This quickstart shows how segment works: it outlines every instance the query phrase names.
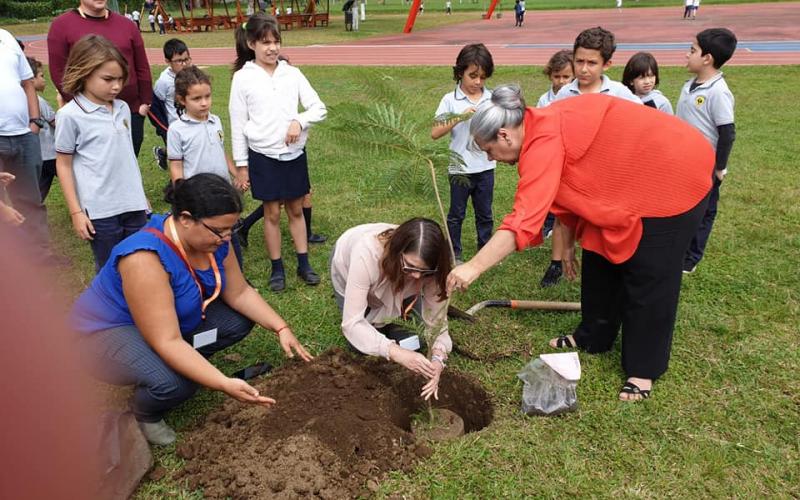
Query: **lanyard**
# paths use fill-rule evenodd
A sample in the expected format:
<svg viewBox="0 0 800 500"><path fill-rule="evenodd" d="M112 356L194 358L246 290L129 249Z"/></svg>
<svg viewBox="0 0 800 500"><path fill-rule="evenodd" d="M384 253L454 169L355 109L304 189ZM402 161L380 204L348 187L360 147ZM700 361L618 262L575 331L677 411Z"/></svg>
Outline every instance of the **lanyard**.
<svg viewBox="0 0 800 500"><path fill-rule="evenodd" d="M422 288L422 283L420 282L417 292L414 296L412 301L404 308L402 316L403 320L408 320L408 316L411 311L417 302L421 294Z"/></svg>
<svg viewBox="0 0 800 500"><path fill-rule="evenodd" d="M201 317L205 321L205 311L208 305L218 297L221 291L221 287L222 283L220 271L215 259L211 253L206 254L214 274L215 282L215 290L209 299L203 300L203 287L194 269L190 263L178 235L171 216L165 220L165 226L169 229L172 240L168 239L162 232L154 228L147 228L148 231L154 234L168 244L172 250L176 252L186 266L197 286L202 303L201 308Z"/></svg>

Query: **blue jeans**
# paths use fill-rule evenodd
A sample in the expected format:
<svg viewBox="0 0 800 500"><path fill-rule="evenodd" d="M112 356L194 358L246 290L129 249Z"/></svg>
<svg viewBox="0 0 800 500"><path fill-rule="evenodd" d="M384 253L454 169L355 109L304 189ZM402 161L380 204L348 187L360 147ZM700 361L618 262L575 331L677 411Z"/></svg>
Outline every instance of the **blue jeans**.
<svg viewBox="0 0 800 500"><path fill-rule="evenodd" d="M38 136L30 132L25 134L14 136L0 136L0 171L11 173L17 178L6 188L11 204L25 217L25 222L20 228L33 245L42 248L49 248L49 233L46 208L42 201L39 185L39 180L41 175L42 163Z"/></svg>
<svg viewBox="0 0 800 500"><path fill-rule="evenodd" d="M139 422L157 422L163 418L165 413L190 398L198 388L197 384L174 371L147 343L136 326L128 325L87 334L79 342L79 348L86 361L90 371L97 378L111 384L136 386L132 401L132 411ZM225 304L220 298L208 305L205 320L193 331L182 336L191 345L194 334L217 328L217 342L196 350L206 358L244 339L252 330L254 323Z"/></svg>
<svg viewBox="0 0 800 500"><path fill-rule="evenodd" d="M91 220L95 233L92 240L90 240L90 244L95 260L96 273L104 266L110 255L114 247L124 239L140 230L147 222L146 212L142 210L123 213L110 217Z"/></svg>
<svg viewBox="0 0 800 500"><path fill-rule="evenodd" d="M447 218L447 224L456 257L460 258L462 254L461 235L461 228L466 212L467 201L471 196L475 217L475 222L477 233L477 250L481 249L491 237L493 228L493 215L492 211L494 180L494 170L490 169L479 173L455 176L450 174L450 187L451 193L450 206Z"/></svg>
<svg viewBox="0 0 800 500"><path fill-rule="evenodd" d="M715 175L713 182L713 186L710 193L708 204L699 226L689 246L684 259L684 268L691 267L698 264L704 256L705 249L712 230L717 213L718 204L720 195L720 189L722 181L718 180Z"/></svg>

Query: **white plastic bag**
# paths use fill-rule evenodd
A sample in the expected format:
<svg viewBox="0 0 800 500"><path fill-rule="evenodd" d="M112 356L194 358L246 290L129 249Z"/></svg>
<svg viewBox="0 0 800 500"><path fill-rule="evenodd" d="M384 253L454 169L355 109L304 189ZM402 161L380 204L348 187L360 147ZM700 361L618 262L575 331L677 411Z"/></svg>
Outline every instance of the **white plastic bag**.
<svg viewBox="0 0 800 500"><path fill-rule="evenodd" d="M522 412L528 415L556 415L577 410L578 406L576 390L577 382L580 377L580 364L576 352L569 353L549 354L542 355L528 363L517 376L524 382L522 397Z"/></svg>

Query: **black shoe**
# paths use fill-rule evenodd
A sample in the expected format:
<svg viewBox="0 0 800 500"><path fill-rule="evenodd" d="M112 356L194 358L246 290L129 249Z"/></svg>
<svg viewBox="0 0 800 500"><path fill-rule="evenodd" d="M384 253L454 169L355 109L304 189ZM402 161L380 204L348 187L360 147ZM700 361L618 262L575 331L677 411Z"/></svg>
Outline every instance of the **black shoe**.
<svg viewBox="0 0 800 500"><path fill-rule="evenodd" d="M694 273L697 267L697 263L688 262L684 262L682 270L683 274L690 274Z"/></svg>
<svg viewBox="0 0 800 500"><path fill-rule="evenodd" d="M304 270L298 269L297 274L306 284L311 286L315 286L319 284L321 280L319 276L310 267Z"/></svg>
<svg viewBox="0 0 800 500"><path fill-rule="evenodd" d="M157 146L153 146L153 154L156 161L159 167L163 170L168 170L167 161L167 157L164 148Z"/></svg>
<svg viewBox="0 0 800 500"><path fill-rule="evenodd" d="M560 281L562 274L562 267L558 265L550 264L545 273L540 283L540 288L545 288L550 287L556 285Z"/></svg>
<svg viewBox="0 0 800 500"><path fill-rule="evenodd" d="M284 290L286 285L285 284L285 275L281 274L276 275L271 275L269 282L269 287L271 291L276 292L280 292Z"/></svg>
<svg viewBox="0 0 800 500"><path fill-rule="evenodd" d="M327 241L327 237L323 235L315 234L311 234L308 238L308 243L316 244L320 244L325 242Z"/></svg>

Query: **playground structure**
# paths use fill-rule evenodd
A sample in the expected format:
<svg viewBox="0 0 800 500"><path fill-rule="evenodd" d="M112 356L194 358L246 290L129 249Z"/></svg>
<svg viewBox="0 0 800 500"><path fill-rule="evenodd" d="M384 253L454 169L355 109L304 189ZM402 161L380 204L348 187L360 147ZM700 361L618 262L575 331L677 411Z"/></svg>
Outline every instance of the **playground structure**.
<svg viewBox="0 0 800 500"><path fill-rule="evenodd" d="M242 10L242 1L234 0L234 9L229 8L228 0L222 0L224 15L215 12L214 0L188 0L184 6L184 0L177 0L180 11L180 16L174 16L174 26L168 27L179 32L192 32L213 31L219 29L235 29L250 16ZM318 2L314 0L274 0L277 4L269 2L268 10L276 17L283 30L295 28L328 26L330 0L326 0L326 8L324 12L318 9ZM162 0L156 0L152 3L144 2L142 6L141 12L146 13L152 11L154 15L160 14L167 20L170 16ZM251 13L262 9L260 0L252 0L252 5L248 0L247 9ZM191 4L200 4L195 6Z"/></svg>

